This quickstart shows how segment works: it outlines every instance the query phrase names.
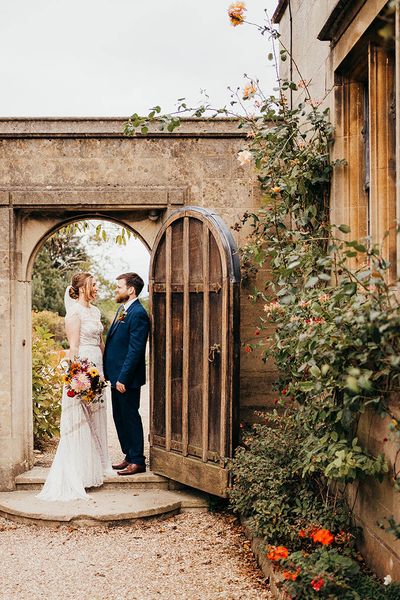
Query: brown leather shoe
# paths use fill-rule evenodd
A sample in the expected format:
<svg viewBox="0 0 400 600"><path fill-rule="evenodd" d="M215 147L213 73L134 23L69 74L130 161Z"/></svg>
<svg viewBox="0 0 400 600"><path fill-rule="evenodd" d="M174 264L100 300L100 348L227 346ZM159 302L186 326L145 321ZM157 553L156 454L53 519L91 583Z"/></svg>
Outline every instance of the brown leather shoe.
<svg viewBox="0 0 400 600"><path fill-rule="evenodd" d="M114 464L113 463L112 468L116 470L121 470L126 468L130 463L129 463L125 460L124 460L119 464Z"/></svg>
<svg viewBox="0 0 400 600"><path fill-rule="evenodd" d="M133 464L128 464L128 466L122 470L118 471L118 475L124 476L125 475L133 475L139 473L143 473L147 470L145 465Z"/></svg>

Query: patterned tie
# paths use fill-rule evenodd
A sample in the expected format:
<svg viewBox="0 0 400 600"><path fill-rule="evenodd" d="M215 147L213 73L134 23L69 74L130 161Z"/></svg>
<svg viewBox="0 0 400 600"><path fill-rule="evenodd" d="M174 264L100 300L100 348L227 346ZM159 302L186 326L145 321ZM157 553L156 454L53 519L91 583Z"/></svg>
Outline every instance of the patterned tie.
<svg viewBox="0 0 400 600"><path fill-rule="evenodd" d="M118 322L118 318L121 313L122 313L124 309L124 305L122 303L118 308L116 313L114 319L112 326L113 327L115 327L116 326Z"/></svg>

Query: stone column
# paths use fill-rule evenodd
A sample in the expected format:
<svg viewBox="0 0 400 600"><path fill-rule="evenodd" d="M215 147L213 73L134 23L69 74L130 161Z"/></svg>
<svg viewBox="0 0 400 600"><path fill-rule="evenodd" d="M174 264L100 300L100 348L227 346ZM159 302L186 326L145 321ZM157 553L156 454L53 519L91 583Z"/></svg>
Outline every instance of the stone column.
<svg viewBox="0 0 400 600"><path fill-rule="evenodd" d="M9 206L0 206L0 321L1 325L0 330L0 490L12 489L14 485L13 470L13 441L12 432L13 426L11 384L11 347L13 336L11 320L11 284L10 280L11 272L10 266L11 262L11 234L12 210Z"/></svg>

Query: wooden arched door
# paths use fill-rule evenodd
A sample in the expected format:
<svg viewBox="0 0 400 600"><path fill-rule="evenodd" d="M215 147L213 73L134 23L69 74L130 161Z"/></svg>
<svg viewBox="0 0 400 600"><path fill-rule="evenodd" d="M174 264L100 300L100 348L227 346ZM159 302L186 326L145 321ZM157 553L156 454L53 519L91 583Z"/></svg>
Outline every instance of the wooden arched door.
<svg viewBox="0 0 400 600"><path fill-rule="evenodd" d="M152 471L193 487L220 496L226 496L228 477L226 465L236 443L238 422L239 350L239 294L240 270L237 249L229 230L217 215L199 207L187 207L173 213L164 224L156 240L151 259L149 288L152 325L151 344L150 462Z"/></svg>

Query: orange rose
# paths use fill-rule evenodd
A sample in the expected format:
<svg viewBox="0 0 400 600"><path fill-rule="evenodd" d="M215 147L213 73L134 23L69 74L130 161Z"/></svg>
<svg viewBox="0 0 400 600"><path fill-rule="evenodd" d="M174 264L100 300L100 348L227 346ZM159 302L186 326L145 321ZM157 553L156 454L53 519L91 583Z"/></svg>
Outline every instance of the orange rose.
<svg viewBox="0 0 400 600"><path fill-rule="evenodd" d="M314 532L311 535L312 540L316 543L318 542L324 545L328 545L332 543L334 539L334 537L330 531L326 529L319 529Z"/></svg>
<svg viewBox="0 0 400 600"><path fill-rule="evenodd" d="M287 548L283 546L272 546L269 552L266 557L272 561L276 561L287 558L289 553Z"/></svg>
<svg viewBox="0 0 400 600"><path fill-rule="evenodd" d="M283 571L283 576L285 580L289 580L294 581L296 580L300 572L300 568L295 571L296 572L287 571Z"/></svg>
<svg viewBox="0 0 400 600"><path fill-rule="evenodd" d="M244 14L246 11L245 3L241 2L236 2L231 4L228 10L228 14L232 25L237 26L244 22Z"/></svg>

